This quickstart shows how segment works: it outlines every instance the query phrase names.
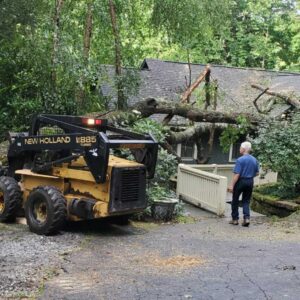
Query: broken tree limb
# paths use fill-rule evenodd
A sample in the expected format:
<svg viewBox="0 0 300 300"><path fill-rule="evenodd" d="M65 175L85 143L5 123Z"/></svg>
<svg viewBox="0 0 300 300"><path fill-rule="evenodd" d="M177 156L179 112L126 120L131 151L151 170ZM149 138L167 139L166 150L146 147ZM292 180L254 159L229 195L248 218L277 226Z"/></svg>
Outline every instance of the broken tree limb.
<svg viewBox="0 0 300 300"><path fill-rule="evenodd" d="M263 113L262 109L261 111L257 104L257 102L261 96L265 94L268 90L270 88L267 88L265 89L257 96L253 102L253 103L255 107L259 113Z"/></svg>
<svg viewBox="0 0 300 300"><path fill-rule="evenodd" d="M205 80L205 110L207 110L207 109L210 105L211 94L210 87L210 72L211 72L209 68L207 72L206 71Z"/></svg>
<svg viewBox="0 0 300 300"><path fill-rule="evenodd" d="M186 91L182 94L181 98L181 102L183 103L187 102L189 98L192 93L199 85L202 82L206 75L210 70L210 66L208 65L207 65L204 70L190 87L188 87Z"/></svg>
<svg viewBox="0 0 300 300"><path fill-rule="evenodd" d="M251 84L251 87L254 88L259 89L257 90L265 91L266 94L280 98L287 102L287 103L291 105L297 109L300 109L300 101L296 99L292 99L290 96L280 93L272 91L261 86L256 84Z"/></svg>

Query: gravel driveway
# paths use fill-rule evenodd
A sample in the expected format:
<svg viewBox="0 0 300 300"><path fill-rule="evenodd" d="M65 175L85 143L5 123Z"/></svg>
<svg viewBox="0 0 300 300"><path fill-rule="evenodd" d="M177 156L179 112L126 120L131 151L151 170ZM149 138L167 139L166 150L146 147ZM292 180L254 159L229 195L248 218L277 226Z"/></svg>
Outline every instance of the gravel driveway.
<svg viewBox="0 0 300 300"><path fill-rule="evenodd" d="M0 268L0 294L3 297L25 298L30 296L42 299L201 299L299 299L300 291L300 232L299 223L273 222L265 217L259 216L253 217L249 228L229 225L228 218L217 218L210 214L188 206L188 210L195 220L186 224L165 224L133 223L128 226L119 226L96 222L77 224L60 235L52 237L43 237L29 233L25 225L0 225Z"/></svg>

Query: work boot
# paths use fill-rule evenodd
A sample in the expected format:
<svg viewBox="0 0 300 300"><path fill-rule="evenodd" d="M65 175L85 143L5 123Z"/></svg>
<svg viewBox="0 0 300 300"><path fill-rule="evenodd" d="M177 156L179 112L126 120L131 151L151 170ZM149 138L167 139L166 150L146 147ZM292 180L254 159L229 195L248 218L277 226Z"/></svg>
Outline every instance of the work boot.
<svg viewBox="0 0 300 300"><path fill-rule="evenodd" d="M239 224L238 220L232 220L228 223L234 225L238 225Z"/></svg>
<svg viewBox="0 0 300 300"><path fill-rule="evenodd" d="M250 220L248 219L244 219L244 222L243 220L242 226L247 227L250 225Z"/></svg>

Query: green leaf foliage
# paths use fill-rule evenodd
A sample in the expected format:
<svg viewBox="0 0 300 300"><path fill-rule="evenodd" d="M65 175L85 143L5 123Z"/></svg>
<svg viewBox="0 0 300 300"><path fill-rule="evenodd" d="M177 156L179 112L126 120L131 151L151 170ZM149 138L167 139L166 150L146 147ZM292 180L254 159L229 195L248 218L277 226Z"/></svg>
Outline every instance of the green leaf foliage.
<svg viewBox="0 0 300 300"><path fill-rule="evenodd" d="M53 60L54 50L53 46L55 1L37 0L2 0L0 8L0 104L1 122L0 137L8 130L14 130L28 127L32 115L39 112L50 113L79 114L94 111L99 111L114 107L114 95L104 96L99 92L101 87L111 86L113 90L121 79L123 91L127 98L136 93L140 80L131 72L123 72L121 78L116 79L113 72L103 72L103 65L115 65L114 42L108 4L107 0L64 0L59 21L57 50L54 65ZM114 0L116 7L116 13L121 42L122 66L138 68L145 57L169 60L186 61L189 56L192 63L214 63L245 67L260 67L300 71L300 40L299 1L263 0L216 1L180 0ZM87 11L87 3L92 3L93 22L89 58L83 57L83 41ZM54 71L56 76L55 83L52 77ZM82 101L77 100L82 93Z"/></svg>
<svg viewBox="0 0 300 300"><path fill-rule="evenodd" d="M253 139L253 144L255 153L265 169L269 169L279 174L281 181L282 190L291 193L295 193L299 190L300 176L300 170L299 166L300 156L300 115L296 114L291 123L274 122L266 124L259 129L257 138Z"/></svg>
<svg viewBox="0 0 300 300"><path fill-rule="evenodd" d="M230 148L231 145L235 143L239 140L239 138L243 137L248 133L251 126L248 120L243 116L238 116L237 119L237 125L228 125L222 132L220 138L220 144L224 152L228 152Z"/></svg>

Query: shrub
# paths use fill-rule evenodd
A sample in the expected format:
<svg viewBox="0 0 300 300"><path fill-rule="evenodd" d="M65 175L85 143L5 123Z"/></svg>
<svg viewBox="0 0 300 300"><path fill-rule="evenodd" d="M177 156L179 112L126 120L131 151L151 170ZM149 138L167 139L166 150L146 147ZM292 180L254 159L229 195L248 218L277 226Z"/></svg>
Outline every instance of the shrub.
<svg viewBox="0 0 300 300"><path fill-rule="evenodd" d="M296 114L290 123L274 122L266 124L258 130L258 136L252 141L255 153L265 169L270 169L273 171L278 172L281 183L280 187L283 193L287 193L291 194L299 192L300 174L299 161L300 163L300 116Z"/></svg>
<svg viewBox="0 0 300 300"><path fill-rule="evenodd" d="M154 178L148 181L147 197L149 206L155 201L159 200L163 198L172 198L176 197L175 193L170 189L169 182L170 177L176 173L177 167L177 161L175 156L169 153L161 147L159 146L158 158L157 161L155 174ZM150 119L142 119L137 121L132 125L132 129L136 132L141 133L151 133L156 139L160 143L164 143L167 133L162 125ZM149 207L145 211L148 215L150 212ZM179 212L180 210L176 208L175 211Z"/></svg>

